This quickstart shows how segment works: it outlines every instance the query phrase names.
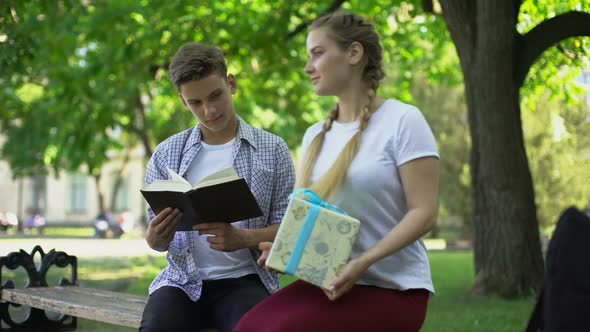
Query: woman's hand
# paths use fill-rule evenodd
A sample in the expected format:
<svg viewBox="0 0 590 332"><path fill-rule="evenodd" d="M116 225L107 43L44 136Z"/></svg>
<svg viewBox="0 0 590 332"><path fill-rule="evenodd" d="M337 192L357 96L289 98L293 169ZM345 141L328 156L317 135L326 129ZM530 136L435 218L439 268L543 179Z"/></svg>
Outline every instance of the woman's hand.
<svg viewBox="0 0 590 332"><path fill-rule="evenodd" d="M259 243L258 247L262 252L261 256L258 258L257 263L259 266L264 267L266 266L266 261L270 252L273 243L271 242L263 242Z"/></svg>
<svg viewBox="0 0 590 332"><path fill-rule="evenodd" d="M337 279L333 281L329 289L324 289L325 293L330 300L335 301L350 290L360 278L363 273L367 270L370 265L363 260L359 257L352 260L347 263L344 267L341 273Z"/></svg>
<svg viewBox="0 0 590 332"><path fill-rule="evenodd" d="M257 263L259 266L264 267L270 272L275 273L281 273L281 272L268 267L266 264L267 259L273 244L272 242L261 242L258 247L262 252L261 256L258 258Z"/></svg>

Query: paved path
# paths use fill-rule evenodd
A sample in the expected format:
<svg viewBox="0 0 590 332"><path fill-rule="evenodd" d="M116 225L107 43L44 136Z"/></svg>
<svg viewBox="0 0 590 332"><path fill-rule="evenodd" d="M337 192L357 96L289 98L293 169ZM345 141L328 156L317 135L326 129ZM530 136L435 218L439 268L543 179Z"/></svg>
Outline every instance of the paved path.
<svg viewBox="0 0 590 332"><path fill-rule="evenodd" d="M157 256L166 254L155 251L148 247L144 239L114 239L72 238L60 238L38 237L22 238L0 237L0 256L4 256L11 252L17 251L23 249L30 253L34 246L38 244L47 252L52 249L80 257L128 257L149 255L153 255ZM426 247L430 250L435 250L454 249L447 247L444 240L429 240L425 240Z"/></svg>
<svg viewBox="0 0 590 332"><path fill-rule="evenodd" d="M12 238L0 238L0 256L4 256L11 252L18 251L22 249L30 253L35 245L40 245L46 253L53 248L59 251L63 251L70 255L74 255L78 257L121 257L123 256L128 257L150 255L162 255L166 254L155 251L148 247L144 239L74 239L46 238L41 237L37 238L16 239Z"/></svg>

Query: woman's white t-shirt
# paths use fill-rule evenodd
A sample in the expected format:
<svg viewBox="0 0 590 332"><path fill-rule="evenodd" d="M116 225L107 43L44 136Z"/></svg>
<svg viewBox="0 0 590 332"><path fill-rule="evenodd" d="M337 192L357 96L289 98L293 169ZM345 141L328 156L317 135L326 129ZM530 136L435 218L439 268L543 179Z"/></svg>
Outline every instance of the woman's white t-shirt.
<svg viewBox="0 0 590 332"><path fill-rule="evenodd" d="M425 157L439 157L437 146L431 130L421 112L415 107L393 99L387 99L370 118L367 127L363 132L359 150L351 164L346 178L336 194L332 204L342 208L352 216L360 220L361 224L358 240L353 248L352 257L357 257L380 241L388 232L400 222L408 210L399 171L401 165L415 159ZM363 275L357 283L401 290L421 288L434 292L426 248L422 240L418 240L394 254L384 258L372 265ZM330 130L326 133L324 142L313 171L311 181L315 181L330 168L346 144L359 128L359 122L342 123L334 122ZM311 141L322 130L323 121L313 125L307 130L302 143L302 161Z"/></svg>

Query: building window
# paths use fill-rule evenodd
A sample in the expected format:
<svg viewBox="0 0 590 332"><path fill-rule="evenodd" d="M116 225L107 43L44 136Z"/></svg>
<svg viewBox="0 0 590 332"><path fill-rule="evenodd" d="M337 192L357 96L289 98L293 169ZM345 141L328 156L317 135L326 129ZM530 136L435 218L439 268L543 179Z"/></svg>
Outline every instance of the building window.
<svg viewBox="0 0 590 332"><path fill-rule="evenodd" d="M87 196L87 176L82 174L71 174L69 178L69 209L74 212L86 212L88 207Z"/></svg>

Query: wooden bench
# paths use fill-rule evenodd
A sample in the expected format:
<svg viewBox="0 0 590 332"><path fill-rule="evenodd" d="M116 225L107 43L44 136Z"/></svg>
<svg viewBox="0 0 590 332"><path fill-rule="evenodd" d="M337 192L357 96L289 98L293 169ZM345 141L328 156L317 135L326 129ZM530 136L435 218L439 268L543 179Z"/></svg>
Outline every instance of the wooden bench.
<svg viewBox="0 0 590 332"><path fill-rule="evenodd" d="M141 296L81 287L77 287L77 258L62 252L58 252L53 249L45 254L40 246L35 246L30 255L22 249L18 252L14 252L0 258L0 331L8 331L12 330L27 331L41 330L46 331L71 331L76 329L77 324L76 317L135 328L139 328L144 307L147 302L147 296ZM29 277L27 285L22 289L16 289L13 281L2 281L2 271L4 267L13 270L23 266ZM63 268L70 266L72 272L71 281L62 277L58 286L49 286L45 280L47 271L52 266L57 266ZM16 307L21 305L30 306L32 311L23 322L15 322L11 317L9 310L10 305ZM49 319L44 311L54 312L59 314L57 319ZM34 259L35 254L39 254L41 259L39 266L35 266Z"/></svg>

